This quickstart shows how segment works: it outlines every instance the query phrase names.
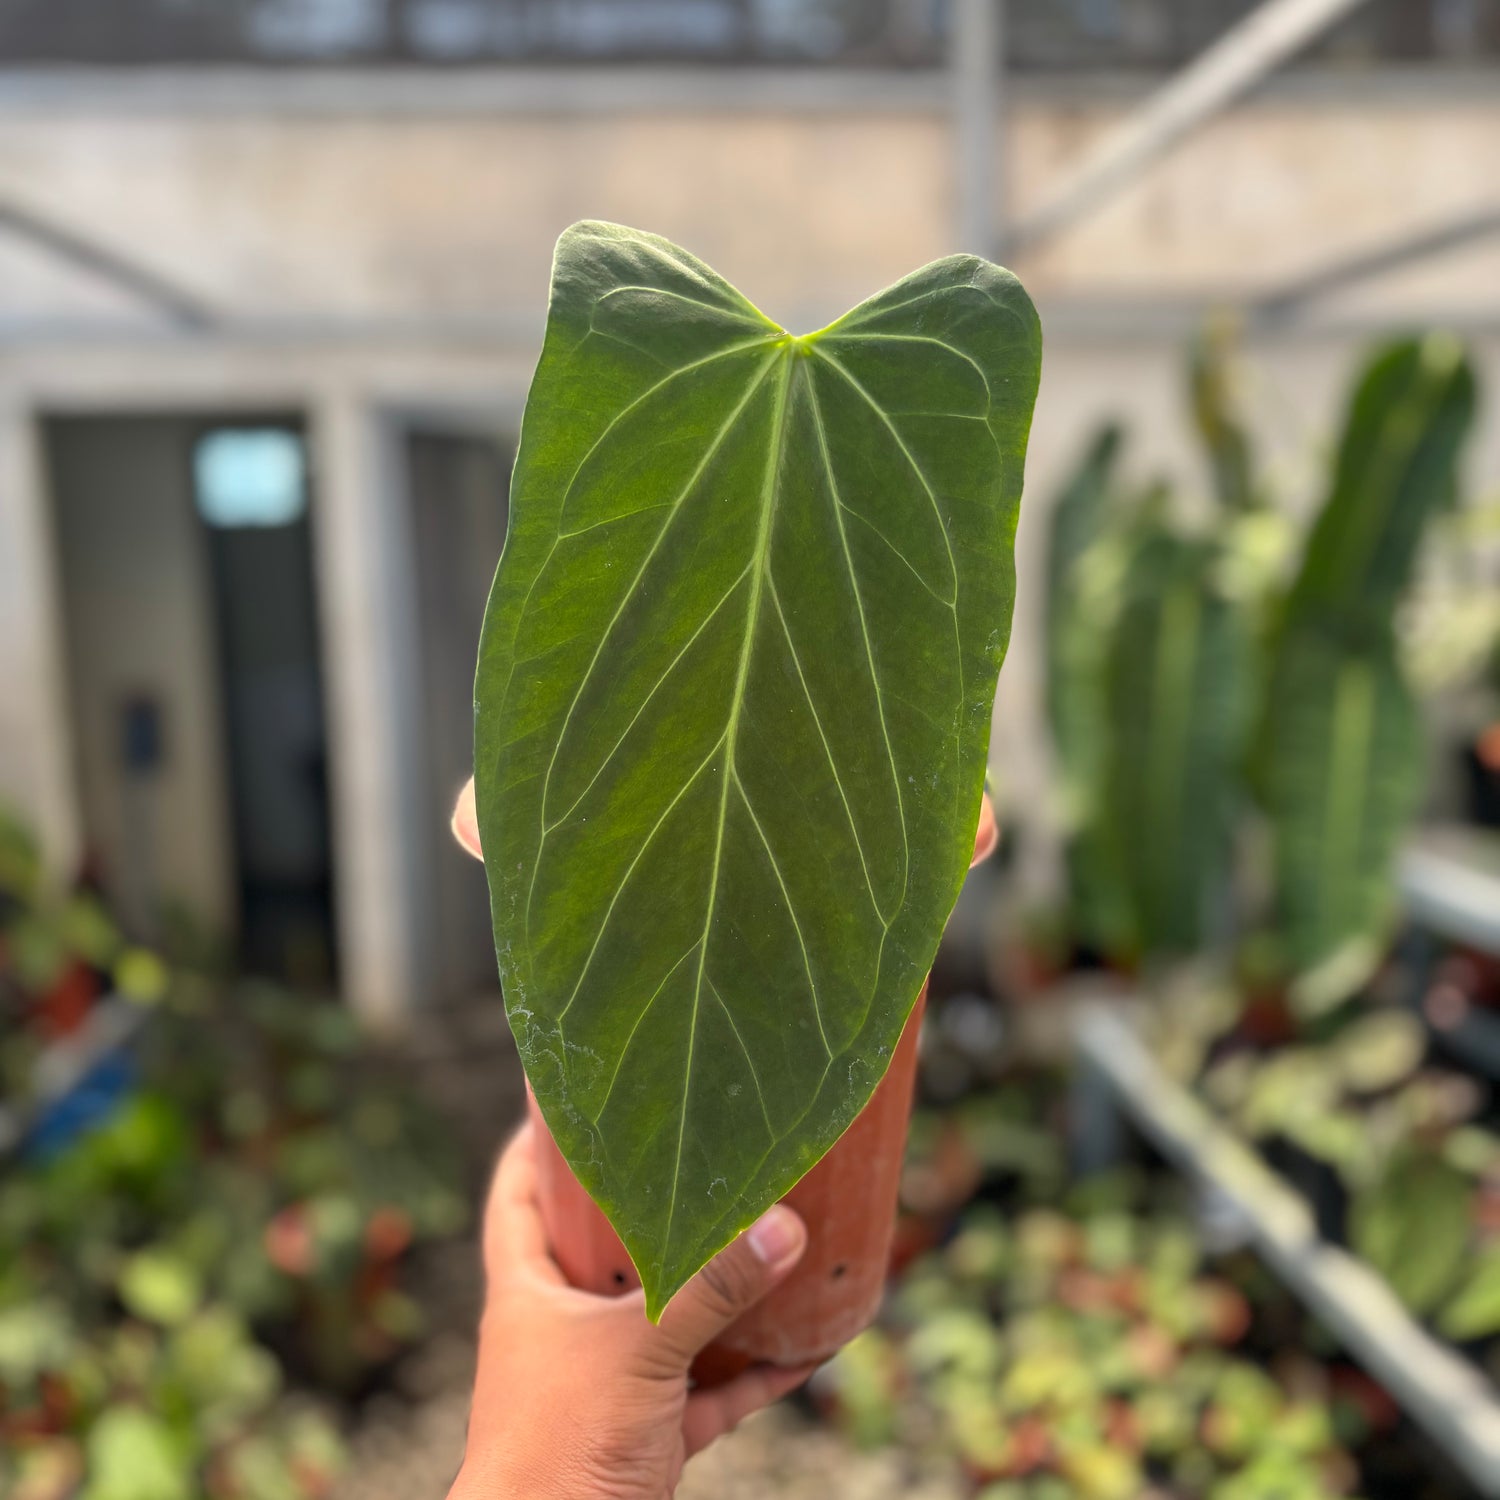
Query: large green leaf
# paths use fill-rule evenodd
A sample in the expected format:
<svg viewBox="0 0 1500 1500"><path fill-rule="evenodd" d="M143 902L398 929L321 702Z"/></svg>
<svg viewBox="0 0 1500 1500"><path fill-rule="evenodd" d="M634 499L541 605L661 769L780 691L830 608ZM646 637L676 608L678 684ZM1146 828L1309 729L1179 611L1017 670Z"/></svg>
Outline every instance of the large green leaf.
<svg viewBox="0 0 1500 1500"><path fill-rule="evenodd" d="M1291 616L1341 620L1347 628L1383 630L1414 573L1421 539L1428 521L1455 498L1458 461L1477 406L1475 377L1461 345L1443 334L1392 343L1375 354L1357 383L1340 443L1330 492L1310 536L1289 603Z"/></svg>
<svg viewBox="0 0 1500 1500"><path fill-rule="evenodd" d="M1391 866L1422 787L1423 761L1418 711L1401 677L1389 632L1355 643L1317 624L1295 623L1282 635L1270 684L1259 766L1262 797L1273 834L1278 916L1287 961L1294 972L1305 972L1362 948L1373 950L1393 902ZM1353 963L1347 971L1357 978L1360 966Z"/></svg>
<svg viewBox="0 0 1500 1500"><path fill-rule="evenodd" d="M616 1227L641 1273L652 1317L696 1269L804 1174L856 1116L882 1075L963 880L978 816L995 682L1008 638L1014 586L1012 547L1028 426L1039 373L1039 327L1029 299L1011 275L974 257L953 257L924 268L814 335L789 336L704 264L661 238L588 222L566 231L557 248L544 349L529 396L512 488L510 530L485 623L476 692L476 793L506 1005L528 1075L558 1146Z"/></svg>
<svg viewBox="0 0 1500 1500"><path fill-rule="evenodd" d="M1128 895L1137 947L1148 956L1191 953L1224 933L1245 719L1247 656L1242 620L1213 584L1214 550L1210 544L1181 538L1163 529L1137 543L1127 601L1114 629L1106 685L1110 729L1103 815L1110 844Z"/></svg>

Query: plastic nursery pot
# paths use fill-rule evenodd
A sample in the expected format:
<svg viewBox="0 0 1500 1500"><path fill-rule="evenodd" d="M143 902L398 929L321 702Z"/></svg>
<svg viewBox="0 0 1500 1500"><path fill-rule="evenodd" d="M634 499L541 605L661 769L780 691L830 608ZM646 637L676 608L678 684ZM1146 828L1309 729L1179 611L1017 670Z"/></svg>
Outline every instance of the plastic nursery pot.
<svg viewBox="0 0 1500 1500"><path fill-rule="evenodd" d="M899 1187L915 1080L918 1038L927 994L923 986L886 1073L863 1111L823 1158L790 1191L784 1201L800 1214L809 1229L808 1250L790 1276L700 1355L693 1372L700 1385L720 1384L755 1363L799 1365L824 1361L871 1322L879 1308L889 1266ZM528 1108L538 1143L540 1208L554 1256L572 1285L604 1295L619 1295L641 1284L630 1258L601 1210L578 1182L552 1138L528 1088ZM974 864L989 855L996 841L995 818L986 796L975 841Z"/></svg>

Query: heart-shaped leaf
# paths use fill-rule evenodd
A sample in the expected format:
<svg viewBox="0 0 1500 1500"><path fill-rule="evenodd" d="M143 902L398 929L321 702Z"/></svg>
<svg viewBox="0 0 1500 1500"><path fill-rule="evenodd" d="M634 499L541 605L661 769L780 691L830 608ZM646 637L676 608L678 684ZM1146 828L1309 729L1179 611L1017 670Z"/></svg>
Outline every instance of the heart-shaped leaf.
<svg viewBox="0 0 1500 1500"><path fill-rule="evenodd" d="M972 256L934 262L814 335L789 336L701 262L660 237L584 222L558 241L543 353L530 391L512 486L509 535L485 621L476 692L476 793L505 1001L530 1082L561 1151L615 1226L640 1271L652 1317L691 1274L805 1173L852 1121L883 1074L964 877L979 809L996 676L1007 644L1014 589L1013 546L1026 439L1039 373L1039 327L1030 301L1011 275Z"/></svg>

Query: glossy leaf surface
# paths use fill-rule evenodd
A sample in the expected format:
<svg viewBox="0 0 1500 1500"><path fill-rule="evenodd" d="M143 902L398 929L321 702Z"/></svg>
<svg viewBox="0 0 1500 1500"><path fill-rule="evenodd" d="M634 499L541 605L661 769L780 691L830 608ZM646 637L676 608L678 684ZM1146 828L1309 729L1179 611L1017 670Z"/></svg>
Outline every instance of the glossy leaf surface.
<svg viewBox="0 0 1500 1500"><path fill-rule="evenodd" d="M1012 276L971 256L934 262L814 335L791 337L701 262L657 236L586 222L559 240L543 354L529 396L512 488L510 532L487 614L476 691L476 796L507 1008L529 1078L558 1145L633 1255L654 1317L688 1277L810 1168L849 1124L881 1078L965 875L979 810L994 689L1008 637L1014 587L1012 544L1041 345L1034 309Z"/></svg>

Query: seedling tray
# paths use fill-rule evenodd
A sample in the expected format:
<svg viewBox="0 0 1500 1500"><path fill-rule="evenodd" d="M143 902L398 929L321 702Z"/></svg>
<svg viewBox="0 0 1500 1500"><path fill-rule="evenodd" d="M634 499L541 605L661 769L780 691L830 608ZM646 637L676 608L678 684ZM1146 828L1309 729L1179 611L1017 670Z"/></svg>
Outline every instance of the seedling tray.
<svg viewBox="0 0 1500 1500"><path fill-rule="evenodd" d="M1306 1203L1243 1141L1198 1100L1161 1070L1134 1028L1114 1007L1083 1010L1075 1025L1082 1097L1097 1128L1100 1113L1116 1109L1179 1171L1228 1198L1241 1213L1248 1237L1268 1267L1367 1369L1483 1495L1500 1498L1500 1393L1480 1370L1432 1336L1412 1318L1379 1276L1357 1258L1321 1238Z"/></svg>
<svg viewBox="0 0 1500 1500"><path fill-rule="evenodd" d="M1415 954L1418 980L1411 992L1411 1002L1420 1009L1438 1046L1457 1063L1494 1081L1500 1081L1500 1014L1480 1007L1467 1006L1451 1017L1435 1018L1422 1005L1434 962L1446 944L1452 944L1500 957L1500 834L1474 828L1452 827L1426 830L1407 847L1397 871L1401 900L1414 930L1409 945Z"/></svg>

